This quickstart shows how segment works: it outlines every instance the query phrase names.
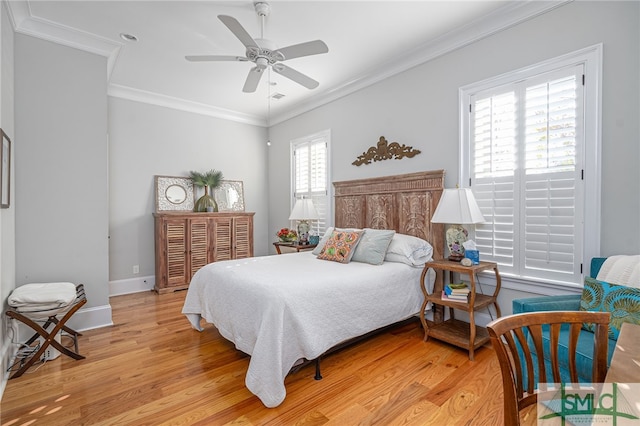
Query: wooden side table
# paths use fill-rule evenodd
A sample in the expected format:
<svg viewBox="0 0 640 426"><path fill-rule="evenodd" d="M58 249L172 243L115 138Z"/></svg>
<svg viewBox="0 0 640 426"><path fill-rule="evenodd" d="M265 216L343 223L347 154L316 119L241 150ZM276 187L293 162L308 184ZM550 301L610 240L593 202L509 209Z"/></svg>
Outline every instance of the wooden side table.
<svg viewBox="0 0 640 426"><path fill-rule="evenodd" d="M430 336L468 350L470 360L474 360L474 350L489 341L489 336L485 328L475 325L474 312L480 309L489 308L493 304L497 317L501 316L500 310L497 299L501 286L501 280L497 264L492 262L481 262L477 265L466 267L457 262L445 260L437 260L426 263L424 267L421 280L421 287L424 297L420 317L425 332L424 341ZM436 286L431 294L426 290L424 278L429 268L433 268L438 276L448 271L450 276L449 282L453 282L453 272L469 275L470 291L468 302L455 301L442 299L442 288L438 288L440 283L444 283L444 276L440 279L436 279ZM496 279L496 287L493 295L487 295L476 293L476 273L493 269ZM433 322L425 320L425 309L428 302L449 308L449 319L445 321ZM469 323L455 319L454 312L455 308L469 313Z"/></svg>
<svg viewBox="0 0 640 426"><path fill-rule="evenodd" d="M281 242L279 241L272 244L276 247L277 254L282 254L280 248L285 247L293 249L297 252L303 251L312 250L318 245L316 244L300 244L297 242Z"/></svg>

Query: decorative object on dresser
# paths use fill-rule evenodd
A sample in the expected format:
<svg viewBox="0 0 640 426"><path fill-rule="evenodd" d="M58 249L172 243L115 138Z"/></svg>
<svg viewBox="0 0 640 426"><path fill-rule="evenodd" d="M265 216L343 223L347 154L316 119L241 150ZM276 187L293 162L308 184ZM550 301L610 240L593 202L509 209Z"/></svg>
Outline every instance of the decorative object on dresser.
<svg viewBox="0 0 640 426"><path fill-rule="evenodd" d="M159 294L188 288L192 276L202 267L207 264L218 261L253 257L253 219L254 213L243 212L213 213L155 213L155 242L156 278L155 289Z"/></svg>
<svg viewBox="0 0 640 426"><path fill-rule="evenodd" d="M243 182L239 181L223 180L220 184L213 192L214 199L218 205L218 211L222 212L233 211L237 211L241 212L245 210L244 199Z"/></svg>
<svg viewBox="0 0 640 426"><path fill-rule="evenodd" d="M199 212L218 212L218 206L214 198L209 194L210 190L212 195L215 189L220 186L223 176L222 172L212 169L203 173L195 171L190 171L190 176L193 181L194 186L200 187L204 188L204 195L197 200L195 204L194 211Z"/></svg>
<svg viewBox="0 0 640 426"><path fill-rule="evenodd" d="M155 175L156 212L173 211L192 211L194 207L194 198L193 183L191 179L186 177L163 176Z"/></svg>
<svg viewBox="0 0 640 426"><path fill-rule="evenodd" d="M0 150L0 208L9 208L10 204L10 186L11 164L11 141L8 135L0 128L0 133L2 137L2 146Z"/></svg>
<svg viewBox="0 0 640 426"><path fill-rule="evenodd" d="M319 215L311 199L309 198L302 198L297 200L291 213L289 219L298 221L297 230L299 244L308 244L308 239L310 228L309 220L314 220L319 219Z"/></svg>
<svg viewBox="0 0 640 426"><path fill-rule="evenodd" d="M468 231L461 225L466 224L475 224L484 222L485 220L472 193L471 189L467 188L457 188L455 189L445 189L438 205L431 220L432 223L445 223L452 224L448 229L446 233L446 241L450 254L448 260L453 261L460 262L464 257L465 250L463 244L467 241Z"/></svg>
<svg viewBox="0 0 640 426"><path fill-rule="evenodd" d="M365 164L371 164L372 161L379 161L391 159L401 159L405 157L411 158L420 153L421 151L413 148L412 146L401 145L397 142L388 143L384 136L381 136L376 146L371 147L357 158L352 164L358 166Z"/></svg>

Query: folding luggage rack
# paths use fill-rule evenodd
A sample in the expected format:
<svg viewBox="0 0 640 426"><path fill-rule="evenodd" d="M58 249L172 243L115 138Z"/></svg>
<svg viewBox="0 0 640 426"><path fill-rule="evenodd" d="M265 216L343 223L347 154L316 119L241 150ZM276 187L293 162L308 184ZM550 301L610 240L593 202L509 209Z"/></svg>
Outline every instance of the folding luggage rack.
<svg viewBox="0 0 640 426"><path fill-rule="evenodd" d="M14 372L10 379L18 378L27 371L37 360L41 359L47 349L50 345L62 353L76 360L84 359L86 358L78 353L78 336L83 335L64 324L75 314L75 312L87 302L83 284L76 285L76 299L69 305L53 309L37 310L27 310L11 307L6 311L6 315L23 323L36 332L23 344L30 347L39 337L42 337L42 342L33 353L15 362L12 367L19 363L21 367ZM75 351L70 350L54 338L62 331L67 333L73 338ZM55 325L50 332L46 329L53 324ZM57 318L62 314L62 318Z"/></svg>

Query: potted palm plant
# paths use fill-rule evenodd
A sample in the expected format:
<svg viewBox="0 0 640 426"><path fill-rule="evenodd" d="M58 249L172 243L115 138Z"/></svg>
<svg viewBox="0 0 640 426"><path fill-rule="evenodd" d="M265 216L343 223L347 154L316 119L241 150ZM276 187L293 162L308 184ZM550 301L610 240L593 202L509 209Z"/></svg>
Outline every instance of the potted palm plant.
<svg viewBox="0 0 640 426"><path fill-rule="evenodd" d="M212 195L215 188L219 187L223 179L222 172L212 169L203 173L195 171L190 171L190 176L193 181L194 186L200 187L204 188L205 194L197 200L194 207L194 211L199 212L218 212L218 207L216 202ZM211 190L211 196L209 193Z"/></svg>

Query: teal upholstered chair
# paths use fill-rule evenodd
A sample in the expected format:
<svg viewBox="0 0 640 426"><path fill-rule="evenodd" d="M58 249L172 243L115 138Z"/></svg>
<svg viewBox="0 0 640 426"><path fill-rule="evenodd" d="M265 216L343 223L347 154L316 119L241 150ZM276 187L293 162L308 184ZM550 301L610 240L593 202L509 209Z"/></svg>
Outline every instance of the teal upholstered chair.
<svg viewBox="0 0 640 426"><path fill-rule="evenodd" d="M518 299L513 300L513 314L519 313L543 311L576 311L580 310L581 298L581 294L573 294L569 295L547 296ZM582 329L579 338L576 359L579 382L584 383L590 383L592 379L593 351L593 337L590 331ZM567 383L571 382L566 361L567 357L565 355L568 349L567 343L568 341L568 330L562 330L560 334L559 346L558 347L560 364L561 368L560 372L562 381ZM590 272L590 276L595 278L606 258L593 258L591 262ZM608 344L608 362L609 364L615 345L615 339L610 338ZM547 347L549 344L549 339L545 338L544 343Z"/></svg>

